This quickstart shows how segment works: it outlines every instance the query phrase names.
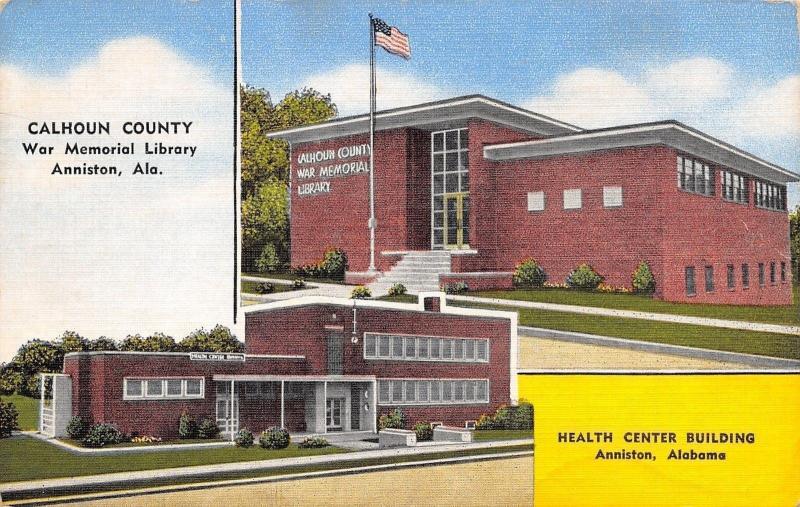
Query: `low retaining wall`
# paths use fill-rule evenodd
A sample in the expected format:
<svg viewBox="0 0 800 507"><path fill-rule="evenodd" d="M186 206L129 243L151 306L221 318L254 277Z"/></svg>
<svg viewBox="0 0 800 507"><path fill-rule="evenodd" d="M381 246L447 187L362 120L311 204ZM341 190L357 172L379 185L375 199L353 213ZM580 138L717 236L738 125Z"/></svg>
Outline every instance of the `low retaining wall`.
<svg viewBox="0 0 800 507"><path fill-rule="evenodd" d="M396 429L384 429L379 432L379 448L396 447L408 447L416 445L417 442L416 433L410 430Z"/></svg>
<svg viewBox="0 0 800 507"><path fill-rule="evenodd" d="M441 426L436 426L433 431L433 441L443 441L454 442L471 443L473 440L473 433L470 429Z"/></svg>
<svg viewBox="0 0 800 507"><path fill-rule="evenodd" d="M456 283L463 281L467 284L470 291L474 291L500 289L509 289L513 288L512 278L514 273L508 272L466 272L456 273L440 274L439 281L441 286Z"/></svg>

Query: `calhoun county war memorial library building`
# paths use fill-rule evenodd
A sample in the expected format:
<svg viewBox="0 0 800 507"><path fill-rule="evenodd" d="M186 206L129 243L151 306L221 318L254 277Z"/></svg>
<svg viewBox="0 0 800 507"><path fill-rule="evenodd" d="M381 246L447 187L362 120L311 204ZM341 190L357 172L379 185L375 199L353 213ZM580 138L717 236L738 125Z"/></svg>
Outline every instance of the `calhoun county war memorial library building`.
<svg viewBox="0 0 800 507"><path fill-rule="evenodd" d="M178 421L183 410L198 419L209 417L215 419L224 436L231 438L242 427L258 432L272 426L281 426L296 434L375 432L378 416L400 406L409 427L420 421L470 428L482 414L492 414L502 405L517 401L517 313L448 306L441 293L423 293L418 304L307 296L245 308L245 353L74 352L65 355L63 374L43 374L40 431L47 436L62 436L72 415L97 423L115 423L124 433L171 438L178 437Z"/></svg>
<svg viewBox="0 0 800 507"><path fill-rule="evenodd" d="M296 266L320 261L326 247L341 247L349 257L348 279L385 289L390 280L420 284L423 291L463 279L471 288L510 287L514 265L527 258L536 258L553 282L563 282L570 271L582 263L589 263L613 286L630 286L632 273L640 261L648 261L657 281L656 297L671 301L772 305L792 303L786 184L800 179L798 175L681 123L669 121L587 130L486 97L477 95L377 112L374 148L375 261L378 275L368 271L370 255L369 208L369 115L345 117L317 124L274 132L269 135L291 143L291 263Z"/></svg>

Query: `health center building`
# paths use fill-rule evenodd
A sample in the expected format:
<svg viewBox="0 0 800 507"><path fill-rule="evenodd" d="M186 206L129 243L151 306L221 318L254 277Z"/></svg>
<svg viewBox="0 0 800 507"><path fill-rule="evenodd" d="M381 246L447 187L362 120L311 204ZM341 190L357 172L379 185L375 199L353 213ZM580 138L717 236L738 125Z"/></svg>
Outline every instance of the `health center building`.
<svg viewBox="0 0 800 507"><path fill-rule="evenodd" d="M448 283L463 281L472 289L511 287L514 266L532 257L544 268L550 282L561 283L576 266L587 262L613 286L631 287L631 275L641 261L647 261L656 279L656 297L669 301L735 304L788 305L792 300L786 184L800 180L799 175L677 121L666 121L588 130L480 95L470 96L376 112L374 149L375 271L370 271L369 115L351 116L269 134L290 143L290 202L291 264L296 266L318 262L328 247L343 248L349 259L347 279L384 291L393 283L403 283L412 291L435 290Z"/></svg>

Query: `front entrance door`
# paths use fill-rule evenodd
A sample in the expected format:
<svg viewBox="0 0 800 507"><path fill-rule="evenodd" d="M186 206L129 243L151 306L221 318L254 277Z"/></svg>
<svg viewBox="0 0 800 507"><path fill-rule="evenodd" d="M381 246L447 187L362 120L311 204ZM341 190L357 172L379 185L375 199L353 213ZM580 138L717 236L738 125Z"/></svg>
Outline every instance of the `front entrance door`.
<svg viewBox="0 0 800 507"><path fill-rule="evenodd" d="M445 214L444 215L444 246L448 249L455 249L468 248L469 236L469 193L452 193L444 195Z"/></svg>
<svg viewBox="0 0 800 507"><path fill-rule="evenodd" d="M342 431L342 421L344 402L344 398L328 398L326 408L327 431Z"/></svg>
<svg viewBox="0 0 800 507"><path fill-rule="evenodd" d="M217 384L216 409L216 422L222 433L230 434L230 432L236 433L239 429L239 396L238 389L232 394L230 383L224 382ZM233 399L233 404L231 404L231 396Z"/></svg>

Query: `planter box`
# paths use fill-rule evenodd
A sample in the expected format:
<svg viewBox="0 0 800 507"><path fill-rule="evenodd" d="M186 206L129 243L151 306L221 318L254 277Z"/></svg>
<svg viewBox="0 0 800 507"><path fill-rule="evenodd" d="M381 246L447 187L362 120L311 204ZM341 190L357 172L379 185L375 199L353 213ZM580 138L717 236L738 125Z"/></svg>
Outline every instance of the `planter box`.
<svg viewBox="0 0 800 507"><path fill-rule="evenodd" d="M379 432L379 448L396 447L404 447L416 445L416 433L410 430L396 429L384 429Z"/></svg>
<svg viewBox="0 0 800 507"><path fill-rule="evenodd" d="M473 440L473 434L472 430L461 428L441 426L437 426L433 431L433 441L447 441L454 442L471 443Z"/></svg>

